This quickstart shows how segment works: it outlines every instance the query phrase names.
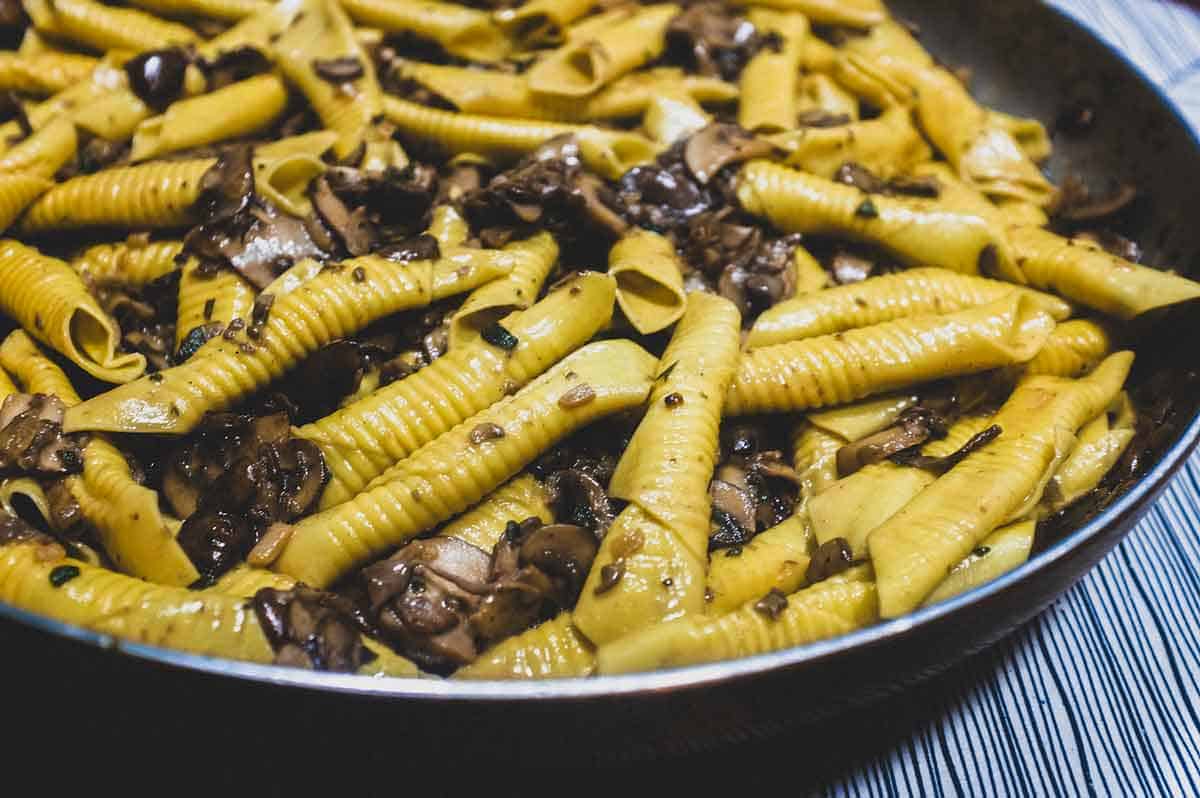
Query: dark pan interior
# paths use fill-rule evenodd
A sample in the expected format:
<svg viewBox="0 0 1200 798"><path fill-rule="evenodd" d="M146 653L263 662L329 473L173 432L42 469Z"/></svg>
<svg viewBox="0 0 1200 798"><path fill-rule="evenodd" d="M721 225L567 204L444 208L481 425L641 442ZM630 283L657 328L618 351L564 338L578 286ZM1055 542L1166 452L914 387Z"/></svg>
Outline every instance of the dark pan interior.
<svg viewBox="0 0 1200 798"><path fill-rule="evenodd" d="M318 770L354 774L345 784L359 786L375 771L395 785L396 770L380 766L426 756L549 763L689 751L811 722L914 684L995 641L1040 611L1111 548L1162 489L1167 473L1160 468L1152 480L1125 480L1043 540L1045 553L1019 575L908 626L894 623L823 646L673 673L540 685L386 684L225 663L119 645L3 608L7 683L28 686L29 711L21 713L24 737L31 741L62 739L65 730L100 754L109 740L131 755L203 769L205 758L235 756L250 769L283 759L304 763L311 756ZM1200 193L1200 149L1184 123L1130 65L1082 30L1034 0L894 0L893 10L919 24L925 44L947 64L970 67L977 96L996 108L1053 122L1081 103L1095 109L1096 123L1087 135L1055 135L1056 154L1049 168L1056 180L1077 173L1096 188L1129 180L1143 190L1139 201L1117 221L1117 231L1142 243L1147 262L1193 273L1200 250L1200 226L1189 220ZM1187 457L1180 439L1196 432L1197 314L1188 306L1122 330L1140 346L1134 385L1157 421L1139 441L1138 458L1126 465L1129 473L1146 474L1170 451L1173 466ZM1081 531L1071 531L1112 502L1108 512Z"/></svg>

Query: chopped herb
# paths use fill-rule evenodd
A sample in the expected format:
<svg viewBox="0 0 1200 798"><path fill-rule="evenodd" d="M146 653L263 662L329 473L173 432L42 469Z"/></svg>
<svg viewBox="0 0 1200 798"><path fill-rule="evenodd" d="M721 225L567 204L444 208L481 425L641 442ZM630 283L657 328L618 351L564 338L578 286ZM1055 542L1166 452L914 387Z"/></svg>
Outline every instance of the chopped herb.
<svg viewBox="0 0 1200 798"><path fill-rule="evenodd" d="M513 350L519 343L518 338L498 322L496 322L483 329L481 336L484 341L507 351Z"/></svg>
<svg viewBox="0 0 1200 798"><path fill-rule="evenodd" d="M49 575L49 580L52 586L59 587L79 576L81 572L77 566L71 565L63 565L53 568Z"/></svg>
<svg viewBox="0 0 1200 798"><path fill-rule="evenodd" d="M855 215L860 218L869 219L875 219L879 217L879 211L872 199L867 198L856 208Z"/></svg>

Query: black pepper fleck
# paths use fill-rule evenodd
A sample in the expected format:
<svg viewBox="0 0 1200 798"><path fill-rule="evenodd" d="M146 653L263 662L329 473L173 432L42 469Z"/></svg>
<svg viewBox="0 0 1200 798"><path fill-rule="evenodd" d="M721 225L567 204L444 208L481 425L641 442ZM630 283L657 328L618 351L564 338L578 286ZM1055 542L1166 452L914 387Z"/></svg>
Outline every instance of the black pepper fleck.
<svg viewBox="0 0 1200 798"><path fill-rule="evenodd" d="M684 397L676 391L664 397L664 403L667 407L674 408L680 406L684 403Z"/></svg>
<svg viewBox="0 0 1200 798"><path fill-rule="evenodd" d="M64 565L53 568L49 575L49 580L52 586L56 587L60 587L80 575L80 570L77 566L71 565Z"/></svg>
<svg viewBox="0 0 1200 798"><path fill-rule="evenodd" d="M874 219L879 217L879 211L873 200L867 198L856 208L855 215L860 218L869 219Z"/></svg>
<svg viewBox="0 0 1200 798"><path fill-rule="evenodd" d="M481 335L484 341L507 351L511 351L517 346L519 342L517 337L499 323L495 322L482 330Z"/></svg>

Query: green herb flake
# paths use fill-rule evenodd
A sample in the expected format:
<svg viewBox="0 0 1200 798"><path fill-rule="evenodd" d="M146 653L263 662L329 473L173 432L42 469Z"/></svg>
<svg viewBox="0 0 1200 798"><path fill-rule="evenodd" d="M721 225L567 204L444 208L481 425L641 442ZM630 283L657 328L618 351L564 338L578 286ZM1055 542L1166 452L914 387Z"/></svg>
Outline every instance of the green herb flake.
<svg viewBox="0 0 1200 798"><path fill-rule="evenodd" d="M879 217L879 212L877 207L871 199L867 198L862 201L855 211L855 215L860 218L869 219L875 219Z"/></svg>
<svg viewBox="0 0 1200 798"><path fill-rule="evenodd" d="M507 351L513 350L519 343L518 338L503 326L497 322L490 325L481 331L481 337L488 343L498 347Z"/></svg>
<svg viewBox="0 0 1200 798"><path fill-rule="evenodd" d="M77 566L71 565L62 565L54 568L49 575L49 580L52 586L57 588L62 586L80 575L81 571Z"/></svg>

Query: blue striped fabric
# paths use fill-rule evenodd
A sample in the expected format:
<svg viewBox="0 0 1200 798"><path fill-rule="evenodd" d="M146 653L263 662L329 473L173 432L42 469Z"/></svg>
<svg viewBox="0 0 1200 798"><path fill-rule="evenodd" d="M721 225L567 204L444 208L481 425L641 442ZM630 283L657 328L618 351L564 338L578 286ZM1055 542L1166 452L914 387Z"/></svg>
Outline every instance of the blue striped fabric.
<svg viewBox="0 0 1200 798"><path fill-rule="evenodd" d="M938 704L925 710L926 721L904 735L892 749L858 766L822 791L829 796L1200 795L1200 544L1198 540L1200 497L1200 458L1198 454L1138 528L1086 578L1032 624L994 650L969 663L913 701ZM1169 93L1195 125L1200 126L1200 10L1168 0L1051 0L1121 48Z"/></svg>

